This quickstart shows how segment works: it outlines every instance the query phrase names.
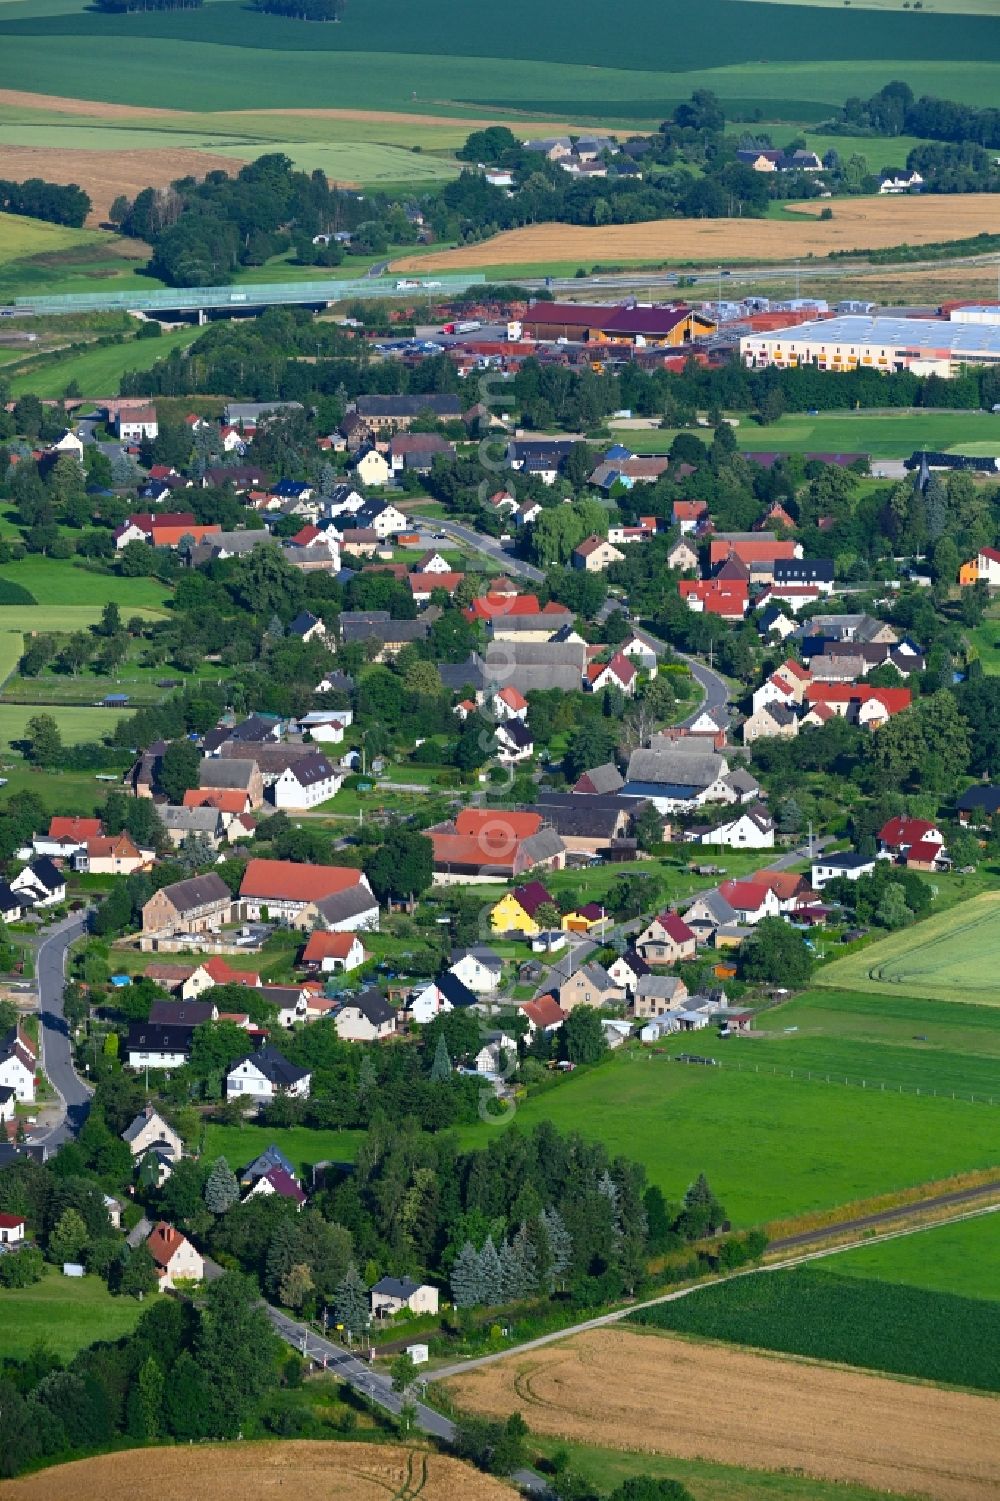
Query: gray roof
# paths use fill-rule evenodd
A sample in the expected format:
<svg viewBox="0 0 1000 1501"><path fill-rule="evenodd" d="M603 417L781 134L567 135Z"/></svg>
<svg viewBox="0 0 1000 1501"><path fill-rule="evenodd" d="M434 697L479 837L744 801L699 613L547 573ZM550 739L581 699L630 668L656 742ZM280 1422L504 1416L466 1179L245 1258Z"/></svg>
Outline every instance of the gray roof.
<svg viewBox="0 0 1000 1501"><path fill-rule="evenodd" d="M232 895L228 886L217 873L211 872L167 885L161 889L180 914L218 902L232 902Z"/></svg>
<svg viewBox="0 0 1000 1501"><path fill-rule="evenodd" d="M541 814L560 836L611 840L619 830L622 808L617 802L610 804L583 795L557 803L538 802L534 810Z"/></svg>
<svg viewBox="0 0 1000 1501"><path fill-rule="evenodd" d="M346 612L340 616L340 637L345 643L366 641L372 639L386 643L406 643L425 640L430 625L426 618L393 620L387 612L371 612L368 616L352 619L350 613ZM372 619L373 615L384 615L385 619Z"/></svg>
<svg viewBox="0 0 1000 1501"><path fill-rule="evenodd" d="M682 740L671 743L670 749L658 750L639 749L632 752L628 766L627 781L631 783L663 784L704 789L711 785L727 771L727 763L721 755L705 751L702 745L696 745L696 751L680 750L687 742Z"/></svg>
<svg viewBox="0 0 1000 1501"><path fill-rule="evenodd" d="M718 890L713 890L698 898L692 907L699 902L706 907L718 927L736 923L738 918L737 911ZM684 914L685 921L688 921L688 914L693 910L690 906Z"/></svg>
<svg viewBox="0 0 1000 1501"><path fill-rule="evenodd" d="M327 780L336 774L336 769L327 757L319 752L297 758L288 769L292 772L301 786L308 787Z"/></svg>
<svg viewBox="0 0 1000 1501"><path fill-rule="evenodd" d="M323 922L329 928L377 908L378 904L373 894L360 883L345 890L326 897L316 903L316 910Z"/></svg>
<svg viewBox="0 0 1000 1501"><path fill-rule="evenodd" d="M154 1000L150 1005L149 1023L170 1027L178 1026L193 1027L212 1021L215 1005L210 1001L196 1000L190 1001Z"/></svg>
<svg viewBox="0 0 1000 1501"><path fill-rule="evenodd" d="M224 755L226 747L233 742L226 742L220 749L220 756L216 758L206 758L201 761L199 771L199 784L201 788L212 789L230 789L247 790L259 768L257 758L247 759L240 757L240 747L236 746L236 755Z"/></svg>
<svg viewBox="0 0 1000 1501"><path fill-rule="evenodd" d="M948 350L952 357L973 360L982 357L994 359L1000 355L1000 324L971 324L925 318L843 315L826 320L803 323L797 326L769 331L765 338L780 340L783 336L794 342L821 342L829 348L877 344L885 349L891 358L894 353L917 349Z"/></svg>
<svg viewBox="0 0 1000 1501"><path fill-rule="evenodd" d="M417 416L423 412L429 411L440 417L460 417L463 409L462 401L458 396L445 393L423 393L414 395L370 395L358 396L354 404L356 412L362 416L391 418L400 416L409 417Z"/></svg>
<svg viewBox="0 0 1000 1501"><path fill-rule="evenodd" d="M208 806L202 807L189 807L168 805L160 808L160 816L165 828L169 831L207 835L211 837L218 834L222 826L222 815L217 808Z"/></svg>
<svg viewBox="0 0 1000 1501"><path fill-rule="evenodd" d="M543 827L535 834L528 837L522 841L521 850L533 863L539 863L544 860L552 858L565 852L565 847L562 840L553 828Z"/></svg>
<svg viewBox="0 0 1000 1501"><path fill-rule="evenodd" d="M275 1048L269 1044L231 1065L229 1072L238 1067L241 1062L251 1061L267 1079L276 1087L287 1087L296 1083L309 1076L309 1071L291 1063Z"/></svg>
<svg viewBox="0 0 1000 1501"><path fill-rule="evenodd" d="M261 773L268 775L280 775L287 767L312 754L314 749L311 744L299 743L278 744L261 742L253 746L253 762ZM244 764L238 759L242 748L232 741L227 741L220 748L218 760L228 766ZM224 782L216 785L232 785Z"/></svg>
<svg viewBox="0 0 1000 1501"><path fill-rule="evenodd" d="M725 783L733 790L740 794L747 793L757 793L760 789L760 785L750 773L741 767L737 768L727 774L724 778Z"/></svg>
<svg viewBox="0 0 1000 1501"><path fill-rule="evenodd" d="M460 692L465 686L471 686L477 691L483 691L487 680L482 657L474 651L464 662L455 664L451 663L437 663L438 672L444 687L452 692Z"/></svg>
<svg viewBox="0 0 1000 1501"><path fill-rule="evenodd" d="M302 411L302 403L295 401L275 401L264 403L240 402L229 402L224 409L224 420L227 425L235 425L241 422L255 423L261 416L274 415L293 410Z"/></svg>
<svg viewBox="0 0 1000 1501"><path fill-rule="evenodd" d="M462 959L469 956L476 958L480 963L494 972L499 974L502 970L503 962L501 958L496 952L486 945L477 945L469 948L455 949L452 953L451 958L453 966Z"/></svg>
<svg viewBox="0 0 1000 1501"><path fill-rule="evenodd" d="M581 966L577 973L585 976L588 981L601 991L616 990L618 987L603 965L596 961L592 961Z"/></svg>
<svg viewBox="0 0 1000 1501"><path fill-rule="evenodd" d="M130 1144L136 1139L149 1124L151 1120L159 1120L162 1124L166 1124L163 1119L153 1107L148 1106L139 1112L129 1125L121 1134L123 1140Z"/></svg>
<svg viewBox="0 0 1000 1501"><path fill-rule="evenodd" d="M486 678L501 685L514 685L525 695L532 690L557 689L564 691L581 691L586 658L586 646L580 643L526 642L517 641L490 644L485 657Z"/></svg>
<svg viewBox="0 0 1000 1501"><path fill-rule="evenodd" d="M358 1009L363 1017L373 1026L378 1026L394 1018L396 1012L383 995L376 988L371 988L345 1003L345 1007Z"/></svg>
<svg viewBox="0 0 1000 1501"><path fill-rule="evenodd" d="M648 997L669 1000L673 998L682 982L677 976L650 974L641 974L637 979L636 991L638 998L644 998Z"/></svg>
<svg viewBox="0 0 1000 1501"><path fill-rule="evenodd" d="M407 1277L401 1279L385 1276L372 1287L371 1291L392 1298L396 1298L406 1301L423 1286Z"/></svg>
<svg viewBox="0 0 1000 1501"><path fill-rule="evenodd" d="M624 786L624 780L618 768L612 763L606 763L589 769L584 773L594 790L594 794L584 794L589 797L595 794L612 793L619 791Z"/></svg>
<svg viewBox="0 0 1000 1501"><path fill-rule="evenodd" d="M539 633L546 630L553 637L568 627L572 628L574 620L573 613L567 610L562 615L552 611L545 613L498 615L488 622L489 628L495 634Z"/></svg>

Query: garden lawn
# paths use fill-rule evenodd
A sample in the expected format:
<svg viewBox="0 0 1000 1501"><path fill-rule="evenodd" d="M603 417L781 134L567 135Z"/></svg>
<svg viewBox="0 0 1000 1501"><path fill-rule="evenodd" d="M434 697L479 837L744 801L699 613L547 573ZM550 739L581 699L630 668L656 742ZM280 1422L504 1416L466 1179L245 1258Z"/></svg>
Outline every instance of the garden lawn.
<svg viewBox="0 0 1000 1501"><path fill-rule="evenodd" d="M4 758L0 748L0 771L6 783L0 791L0 809L23 793L30 792L38 796L50 814L82 815L89 816L105 801L110 787L120 780L117 776L110 782L99 782L94 773L86 772L50 771L28 765L19 759L11 760Z"/></svg>
<svg viewBox="0 0 1000 1501"><path fill-rule="evenodd" d="M982 894L933 916L915 927L891 934L817 971L816 980L819 985L889 994L895 991L928 999L1000 1006L1000 892Z"/></svg>
<svg viewBox="0 0 1000 1501"><path fill-rule="evenodd" d="M602 1140L610 1150L643 1162L649 1180L675 1202L701 1170L706 1173L735 1225L761 1224L876 1196L1000 1163L1000 1108L958 1101L867 1091L837 1085L677 1064L661 1054L627 1049L521 1104L514 1114L515 1125L527 1128L546 1118L562 1131L575 1131ZM480 1145L504 1125L482 1123L459 1131L464 1146ZM690 1043L692 1053L702 1050L697 1036Z"/></svg>
<svg viewBox="0 0 1000 1501"><path fill-rule="evenodd" d="M353 1161L366 1137L364 1131L311 1130L305 1127L277 1128L262 1126L228 1126L210 1124L206 1127L203 1154L209 1161L223 1155L237 1174L273 1143L289 1158L296 1170L308 1184L313 1168L321 1163Z"/></svg>
<svg viewBox="0 0 1000 1501"><path fill-rule="evenodd" d="M17 397L29 392L44 398L55 398L63 395L73 381L85 395L99 397L118 396L122 377L126 371L145 371L174 351L185 349L198 338L202 330L193 326L165 333L159 338L129 340L125 343L67 354L61 357L41 356L35 364L26 366L10 381L12 396Z"/></svg>
<svg viewBox="0 0 1000 1501"><path fill-rule="evenodd" d="M159 580L143 577L133 578L95 571L81 566L72 560L60 560L30 554L21 561L0 566L0 580L19 585L32 595L37 605L46 606L44 616L39 615L36 625L30 606L0 606L0 628L59 631L76 629L100 619L100 608L109 600L115 600L124 611L139 609L162 611L170 592ZM64 613L65 606L96 606L96 614L86 621L77 616Z"/></svg>
<svg viewBox="0 0 1000 1501"><path fill-rule="evenodd" d="M112 732L118 721L129 711L96 707L56 706L43 706L0 703L0 749L8 749L15 742L23 739L28 721L35 715L43 713L51 714L58 726L64 743L70 745L101 740Z"/></svg>
<svg viewBox="0 0 1000 1501"><path fill-rule="evenodd" d="M880 1280L936 1292L958 1294L964 1297L1000 1302L1000 1215L991 1213L950 1225L943 1225L840 1254L824 1264L840 1276Z"/></svg>
<svg viewBox="0 0 1000 1501"><path fill-rule="evenodd" d="M103 1280L91 1274L79 1279L64 1277L50 1266L42 1281L26 1289L0 1289L0 1358L27 1358L36 1344L42 1343L66 1361L81 1349L99 1340L112 1341L132 1331L149 1302L141 1303L133 1298L111 1296Z"/></svg>

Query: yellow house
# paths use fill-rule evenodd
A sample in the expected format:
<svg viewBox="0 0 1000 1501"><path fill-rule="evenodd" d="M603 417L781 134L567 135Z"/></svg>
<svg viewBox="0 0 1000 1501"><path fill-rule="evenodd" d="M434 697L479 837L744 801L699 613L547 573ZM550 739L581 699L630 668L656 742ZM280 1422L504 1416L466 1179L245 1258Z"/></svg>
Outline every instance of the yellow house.
<svg viewBox="0 0 1000 1501"><path fill-rule="evenodd" d="M531 882L504 895L491 910L491 930L497 934L514 932L533 938L541 931L541 926L536 919L536 914L543 905L552 903L552 897L540 882Z"/></svg>
<svg viewBox="0 0 1000 1501"><path fill-rule="evenodd" d="M569 932L589 933L592 929L602 927L606 919L605 911L598 903L590 903L563 915L561 922L562 929Z"/></svg>
<svg viewBox="0 0 1000 1501"><path fill-rule="evenodd" d="M978 582L979 577L978 558L973 558L960 566L958 581L960 587L967 587Z"/></svg>

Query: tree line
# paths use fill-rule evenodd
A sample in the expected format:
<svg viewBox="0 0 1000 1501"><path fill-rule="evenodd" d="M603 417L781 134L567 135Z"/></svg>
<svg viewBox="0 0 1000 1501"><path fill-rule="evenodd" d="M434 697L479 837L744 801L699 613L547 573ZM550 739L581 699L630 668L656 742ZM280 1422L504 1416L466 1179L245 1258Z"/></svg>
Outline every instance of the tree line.
<svg viewBox="0 0 1000 1501"><path fill-rule="evenodd" d="M92 204L89 195L76 184L61 185L38 178L32 178L19 183L4 179L0 181L0 211L16 215L30 217L74 228L82 227L91 210Z"/></svg>

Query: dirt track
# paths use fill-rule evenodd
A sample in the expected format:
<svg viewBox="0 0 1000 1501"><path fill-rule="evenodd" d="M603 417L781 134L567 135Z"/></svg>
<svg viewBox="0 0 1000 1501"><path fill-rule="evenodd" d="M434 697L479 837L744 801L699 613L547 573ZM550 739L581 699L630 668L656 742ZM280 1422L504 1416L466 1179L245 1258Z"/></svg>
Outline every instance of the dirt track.
<svg viewBox="0 0 1000 1501"><path fill-rule="evenodd" d="M433 1453L386 1445L306 1441L231 1444L128 1451L62 1465L16 1480L0 1483L0 1501L91 1501L131 1501L144 1494L183 1496L186 1501L271 1501L279 1492L293 1501L384 1501L400 1494L420 1495L423 1501L512 1501L514 1493L508 1486L457 1461Z"/></svg>
<svg viewBox="0 0 1000 1501"><path fill-rule="evenodd" d="M646 1451L770 1470L783 1469L946 1501L993 1501L1000 1492L1000 1402L990 1397L952 1392L854 1371L660 1335L615 1328L599 1330L453 1378L445 1385L461 1407L502 1417L517 1409L533 1431L618 1450Z"/></svg>
<svg viewBox="0 0 1000 1501"><path fill-rule="evenodd" d="M783 220L674 219L627 225L595 227L548 223L505 232L489 240L428 256L408 256L393 262L392 271L460 270L485 266L577 262L585 266L601 263L688 261L717 262L753 262L811 256L822 257L833 250L860 251L904 244L918 245L963 238L983 232L1000 233L1000 195L965 195L918 198L860 198L792 205L803 217ZM823 207L833 207L833 220L819 221Z"/></svg>
<svg viewBox="0 0 1000 1501"><path fill-rule="evenodd" d="M4 146L2 151L4 170L16 181L35 176L62 183L75 182L89 194L93 207L86 224L94 228L106 220L113 198L123 193L132 199L146 186L163 187L178 178L188 175L204 176L208 171L220 169L232 174L243 164L235 158L194 150L151 149L122 152L51 147Z"/></svg>

